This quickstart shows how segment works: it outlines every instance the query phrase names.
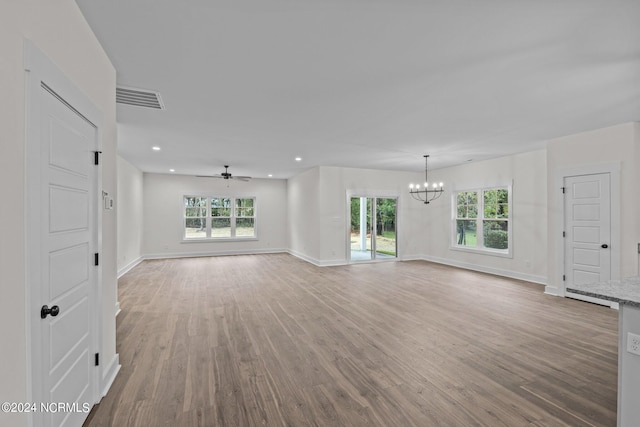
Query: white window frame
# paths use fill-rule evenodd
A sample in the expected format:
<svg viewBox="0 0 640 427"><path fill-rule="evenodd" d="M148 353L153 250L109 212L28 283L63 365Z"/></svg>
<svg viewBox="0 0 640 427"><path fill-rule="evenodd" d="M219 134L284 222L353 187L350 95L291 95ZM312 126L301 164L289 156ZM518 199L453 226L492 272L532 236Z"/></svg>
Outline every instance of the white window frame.
<svg viewBox="0 0 640 427"><path fill-rule="evenodd" d="M211 242L222 242L237 241L258 240L257 213L257 198L254 196L230 195L211 195L192 193L186 193L181 196L181 227L182 243ZM206 216L204 217L206 222L205 233L205 237L193 238L187 238L186 233L186 220L190 217L186 217L185 198L194 197L206 198ZM222 237L212 237L211 233L213 216L211 214L211 199L230 199L230 225L231 235ZM253 236L236 236L236 218L253 218L254 233ZM253 199L253 216L236 216L236 199Z"/></svg>
<svg viewBox="0 0 640 427"><path fill-rule="evenodd" d="M510 184L481 187L459 189L452 192L451 201L451 225L450 250L478 253L494 256L512 258L513 248L513 218L512 185ZM505 189L508 191L508 217L500 220L507 221L508 227L508 249L496 249L484 247L484 229L483 224L486 218L484 216L484 191L496 190ZM478 195L478 213L475 219L476 223L476 229L477 247L457 245L457 195L464 192L476 192Z"/></svg>

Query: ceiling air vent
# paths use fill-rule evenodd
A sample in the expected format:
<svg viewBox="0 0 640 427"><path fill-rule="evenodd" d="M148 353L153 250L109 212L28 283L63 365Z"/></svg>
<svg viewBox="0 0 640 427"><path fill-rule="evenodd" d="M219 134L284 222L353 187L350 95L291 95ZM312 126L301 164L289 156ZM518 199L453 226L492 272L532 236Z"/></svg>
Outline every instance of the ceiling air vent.
<svg viewBox="0 0 640 427"><path fill-rule="evenodd" d="M159 93L147 90L130 88L120 87L116 87L116 101L117 103L155 109L164 110L165 108Z"/></svg>

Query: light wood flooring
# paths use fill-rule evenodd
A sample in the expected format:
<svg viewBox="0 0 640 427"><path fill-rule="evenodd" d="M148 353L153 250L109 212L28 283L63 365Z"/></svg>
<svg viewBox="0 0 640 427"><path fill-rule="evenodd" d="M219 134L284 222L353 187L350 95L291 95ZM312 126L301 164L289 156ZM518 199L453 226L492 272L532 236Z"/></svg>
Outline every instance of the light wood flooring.
<svg viewBox="0 0 640 427"><path fill-rule="evenodd" d="M117 348L122 368L106 398L90 413L86 426L600 426L616 426L617 368L617 311L585 302L543 295L543 286L420 261L367 264L319 268L286 254L258 255L145 261L119 280L119 299L122 310L117 319Z"/></svg>

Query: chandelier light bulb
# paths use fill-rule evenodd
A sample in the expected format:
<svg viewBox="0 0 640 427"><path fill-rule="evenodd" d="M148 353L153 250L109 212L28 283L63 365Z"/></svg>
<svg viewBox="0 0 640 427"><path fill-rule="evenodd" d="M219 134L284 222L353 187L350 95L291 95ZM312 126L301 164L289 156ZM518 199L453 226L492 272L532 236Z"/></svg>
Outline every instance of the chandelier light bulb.
<svg viewBox="0 0 640 427"><path fill-rule="evenodd" d="M427 160L430 155L425 155L425 176L424 189L420 189L421 184L415 184L415 186L412 182L409 186L410 190L409 192L412 198L419 201L423 202L424 204L428 204L432 201L440 197L444 191L443 184L442 182L438 183L435 182L431 184L432 189L430 189L428 179L428 171Z"/></svg>

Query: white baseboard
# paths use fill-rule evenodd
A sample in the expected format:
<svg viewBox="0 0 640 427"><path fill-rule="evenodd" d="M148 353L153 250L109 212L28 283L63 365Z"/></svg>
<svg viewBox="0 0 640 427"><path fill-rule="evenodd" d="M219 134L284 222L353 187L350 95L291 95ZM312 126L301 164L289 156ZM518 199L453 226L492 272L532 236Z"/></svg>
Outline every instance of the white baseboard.
<svg viewBox="0 0 640 427"><path fill-rule="evenodd" d="M101 387L102 397L106 396L106 395L113 383L121 367L119 363L119 354L115 354L114 357L110 363L103 371L102 382Z"/></svg>
<svg viewBox="0 0 640 427"><path fill-rule="evenodd" d="M405 255L398 259L401 261L414 261L425 260L425 257L421 255Z"/></svg>
<svg viewBox="0 0 640 427"><path fill-rule="evenodd" d="M549 295L556 296L562 296L560 291L559 288L553 286L547 285L546 284L544 293Z"/></svg>
<svg viewBox="0 0 640 427"><path fill-rule="evenodd" d="M437 263L448 265L465 269L487 273L505 277L537 283L545 286L547 282L547 277L534 275L489 267L481 265L462 262L453 260L427 256L423 258L424 260Z"/></svg>
<svg viewBox="0 0 640 427"><path fill-rule="evenodd" d="M289 250L285 251L291 255L310 263L317 266L321 266L321 262L320 261L308 256L298 252L291 250Z"/></svg>
<svg viewBox="0 0 640 427"><path fill-rule="evenodd" d="M244 255L278 253L287 253L300 259L319 267L348 265L347 259L335 260L319 260L299 252L289 249L260 249L256 250L239 250L211 252L169 253L144 254L129 270L143 260L152 259L163 259L216 256ZM452 266L465 269L482 272L545 285L547 284L547 277L541 276L533 275L494 268L442 258L419 255L406 255L397 260L406 261L423 260ZM553 293L553 288L547 285L544 292L553 295L560 295Z"/></svg>
<svg viewBox="0 0 640 427"><path fill-rule="evenodd" d="M221 251L211 252L213 251L201 252L192 252L184 253L180 252L174 253L155 253L143 255L143 259L165 259L182 258L205 257L221 256L244 255L280 253L288 253L286 249L255 249L253 250L241 250Z"/></svg>
<svg viewBox="0 0 640 427"><path fill-rule="evenodd" d="M142 255L121 269L117 272L117 277L118 279L122 277L125 274L136 266L145 259Z"/></svg>
<svg viewBox="0 0 640 427"><path fill-rule="evenodd" d="M346 259L336 260L329 260L321 261L298 252L291 250L287 250L286 252L293 256L294 256L312 264L319 267L335 266L339 266L348 265L348 261Z"/></svg>
<svg viewBox="0 0 640 427"><path fill-rule="evenodd" d="M592 297L584 295L567 292L565 290L565 297L576 299L596 304L605 306L616 309L619 309L619 304L615 302L608 300Z"/></svg>

